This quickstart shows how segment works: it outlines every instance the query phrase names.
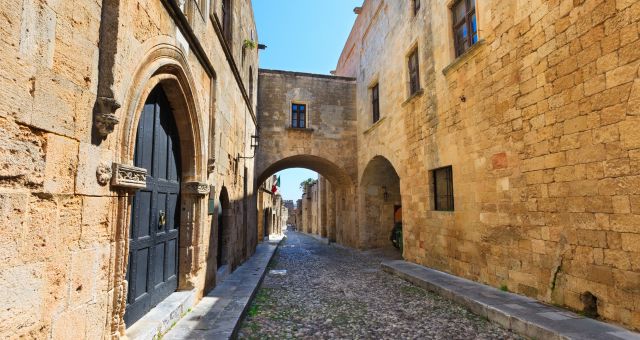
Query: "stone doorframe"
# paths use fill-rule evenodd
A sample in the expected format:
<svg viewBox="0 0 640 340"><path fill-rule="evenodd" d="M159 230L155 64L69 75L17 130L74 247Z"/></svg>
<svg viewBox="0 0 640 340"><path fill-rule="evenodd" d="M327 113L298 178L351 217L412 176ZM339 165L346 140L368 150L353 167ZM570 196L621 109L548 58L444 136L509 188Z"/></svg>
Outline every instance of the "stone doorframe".
<svg viewBox="0 0 640 340"><path fill-rule="evenodd" d="M201 248L207 209L206 198L209 188L207 184L207 167L204 125L198 99L194 90L195 84L183 52L173 45L158 43L149 48L134 72L120 111L122 125L119 126L115 159L118 164L133 165L137 126L142 109L150 92L158 85L164 88L171 106L178 130L180 141L182 184L180 203L181 212L179 240L179 262L178 290L192 290L197 287L197 274L201 268ZM125 335L127 325L123 322L126 309L127 288L126 273L128 265L129 235L132 202L135 192L117 188L111 188L117 195L114 201L114 224L112 240L109 283L111 294L108 325L114 338Z"/></svg>

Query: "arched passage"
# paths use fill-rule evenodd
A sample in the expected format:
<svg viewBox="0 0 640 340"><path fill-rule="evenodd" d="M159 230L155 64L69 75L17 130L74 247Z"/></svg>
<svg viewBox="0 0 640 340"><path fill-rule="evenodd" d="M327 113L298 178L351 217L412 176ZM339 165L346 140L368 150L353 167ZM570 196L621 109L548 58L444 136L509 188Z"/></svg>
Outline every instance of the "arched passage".
<svg viewBox="0 0 640 340"><path fill-rule="evenodd" d="M345 245L358 246L358 240L355 197L355 187L351 178L346 171L334 163L322 157L311 155L297 155L278 160L266 167L257 177L257 187L261 186L267 178L280 171L291 168L304 168L317 172L326 180L321 187L323 194L318 196L324 197L319 221L320 227L318 234ZM301 231L312 232L312 230L303 227ZM275 226L275 221L271 221L271 225Z"/></svg>
<svg viewBox="0 0 640 340"><path fill-rule="evenodd" d="M360 205L359 214L359 218L361 222L360 234L363 248L373 248L388 247L392 245L390 237L395 225L402 223L402 206L400 188L400 179L392 164L385 157L379 156L375 156L367 165L363 173L359 188L359 199Z"/></svg>

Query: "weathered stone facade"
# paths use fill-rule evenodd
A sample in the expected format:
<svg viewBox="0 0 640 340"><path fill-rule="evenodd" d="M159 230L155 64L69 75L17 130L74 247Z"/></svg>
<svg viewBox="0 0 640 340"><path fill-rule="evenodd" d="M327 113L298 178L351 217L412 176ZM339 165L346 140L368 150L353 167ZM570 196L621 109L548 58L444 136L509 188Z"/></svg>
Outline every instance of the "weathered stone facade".
<svg viewBox="0 0 640 340"><path fill-rule="evenodd" d="M257 133L254 115L258 50L244 48L244 40L258 40L250 0L233 0L230 13L233 34L227 42L222 38L221 13L222 1L117 1L25 1L1 1L0 17L4 18L0 36L0 105L0 226L0 306L0 338L75 339L98 339L124 336L128 327L123 320L127 303L127 271L132 203L136 188L145 187L145 169L133 168L138 120L147 97L154 88L162 88L168 98L180 139L181 196L179 213L178 290L193 292L195 301L216 282L217 219L208 214L208 197L215 201L225 192L225 213L229 219L226 249L228 266L235 267L251 254L256 244L253 190L253 160L241 156L252 157L251 136Z"/></svg>
<svg viewBox="0 0 640 340"><path fill-rule="evenodd" d="M547 301L582 311L581 295L588 291L597 297L598 313L604 318L638 329L640 325L639 291L638 236L640 229L640 190L640 140L637 127L640 110L640 2L623 0L475 1L480 41L461 57L455 58L450 8L454 1L424 1L415 15L410 1L366 0L340 59L336 75L357 78L357 130L358 184L368 181L367 168L378 156L386 159L398 175L403 213L404 257L411 261ZM434 211L432 169L452 165L455 212ZM418 47L421 90L416 96L409 96L407 56ZM379 83L381 120L372 125L371 86ZM361 186L359 204L371 207L363 198ZM358 226L363 228L362 209Z"/></svg>
<svg viewBox="0 0 640 340"><path fill-rule="evenodd" d="M257 195L258 199L257 216L257 229L259 242L267 238L271 235L282 235L284 230L285 230L288 217L288 212L284 206L284 202L281 196L278 192L274 193L271 191L277 180L277 176L274 175L269 177L258 189Z"/></svg>
<svg viewBox="0 0 640 340"><path fill-rule="evenodd" d="M259 73L258 120L260 128L261 143L256 162L256 173L257 183L261 183L277 171L293 167L302 167L314 170L322 174L327 183L331 182L331 194L337 204L333 214L335 240L345 245L358 246L358 241L355 199L357 171L353 150L356 150L355 83L353 78L260 69ZM291 111L293 102L306 104L308 109L305 128L292 128ZM305 199L303 199L302 212L302 223L304 229L310 225L305 214Z"/></svg>

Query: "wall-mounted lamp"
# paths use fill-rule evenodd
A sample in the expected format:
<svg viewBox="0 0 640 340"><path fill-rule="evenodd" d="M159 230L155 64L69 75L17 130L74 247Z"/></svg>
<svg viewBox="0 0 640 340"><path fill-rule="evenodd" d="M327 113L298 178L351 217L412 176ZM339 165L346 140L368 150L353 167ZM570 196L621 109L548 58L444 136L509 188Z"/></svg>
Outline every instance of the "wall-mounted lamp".
<svg viewBox="0 0 640 340"><path fill-rule="evenodd" d="M387 187L385 186L382 187L383 191L383 198L385 202L388 201L389 195L389 193L387 191Z"/></svg>
<svg viewBox="0 0 640 340"><path fill-rule="evenodd" d="M259 138L261 138L257 135L252 135L251 138L251 147L257 149L259 146Z"/></svg>

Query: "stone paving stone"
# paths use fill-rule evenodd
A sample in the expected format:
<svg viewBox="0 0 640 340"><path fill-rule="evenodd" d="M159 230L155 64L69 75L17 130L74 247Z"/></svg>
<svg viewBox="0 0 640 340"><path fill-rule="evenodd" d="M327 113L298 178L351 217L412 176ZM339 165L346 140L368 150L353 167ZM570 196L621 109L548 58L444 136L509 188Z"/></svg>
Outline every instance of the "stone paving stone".
<svg viewBox="0 0 640 340"><path fill-rule="evenodd" d="M334 245L326 245L311 237L295 232L288 232L286 241L279 249L270 266L272 270L287 270L287 276L266 276L238 332L238 338L243 339L521 339L519 335L512 333L459 305L434 293L429 292L381 270L380 262L400 258L399 253L394 250L358 251Z"/></svg>
<svg viewBox="0 0 640 340"><path fill-rule="evenodd" d="M610 339L615 340L626 339L640 340L640 334L629 331L617 326L584 317L558 307L547 305L530 298L503 291L481 284L408 262L396 260L386 262L382 264L383 269L428 290L450 298L482 316L520 334L539 339L596 339L601 340Z"/></svg>

